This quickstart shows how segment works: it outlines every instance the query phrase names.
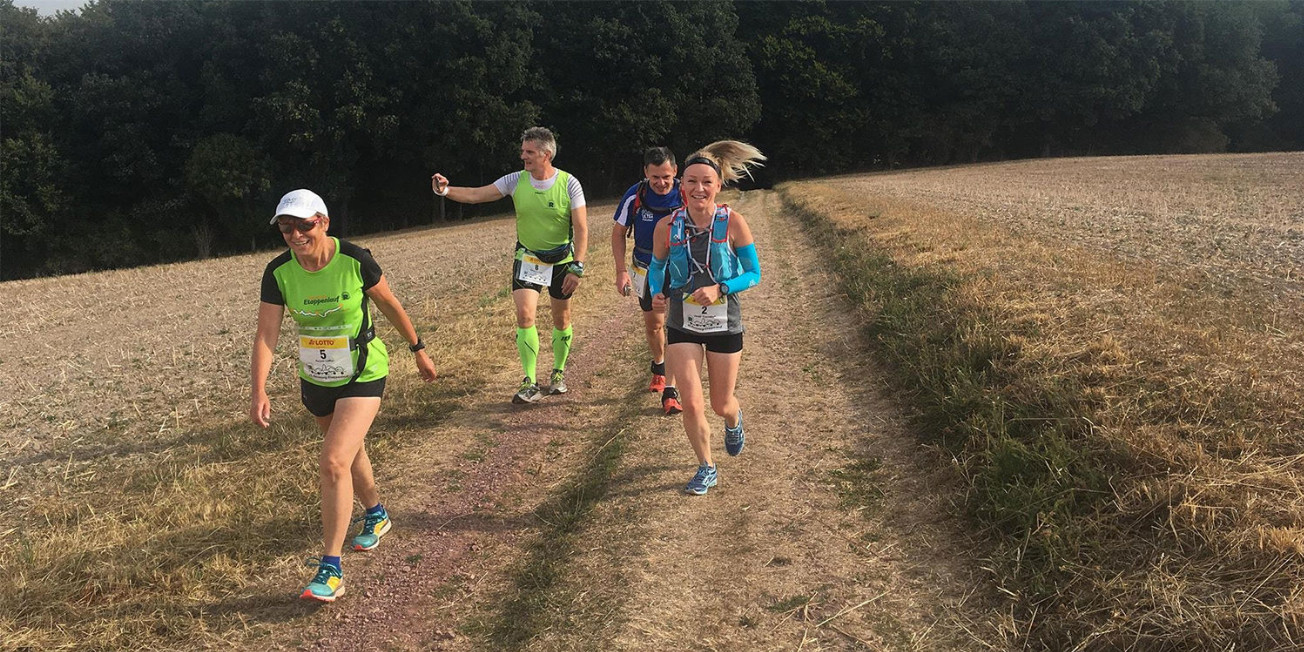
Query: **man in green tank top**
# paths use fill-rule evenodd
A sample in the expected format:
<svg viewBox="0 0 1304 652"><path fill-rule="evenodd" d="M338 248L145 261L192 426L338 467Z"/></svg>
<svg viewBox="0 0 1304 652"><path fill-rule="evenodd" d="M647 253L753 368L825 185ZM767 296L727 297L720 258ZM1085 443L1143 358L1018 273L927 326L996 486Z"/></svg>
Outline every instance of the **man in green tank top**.
<svg viewBox="0 0 1304 652"><path fill-rule="evenodd" d="M572 341L570 299L583 278L588 235L586 203L581 185L572 175L551 165L558 148L552 131L542 127L532 127L522 134L521 155L524 169L501 177L492 184L479 187L453 187L444 175L437 173L432 176L432 188L436 194L464 203L484 203L510 196L515 206L517 240L512 273L512 286L516 317L516 341L525 377L512 400L517 404L532 403L543 396L536 375L539 340L535 322L539 296L545 286L549 290L554 327L552 335L553 365L547 390L548 395L567 392L564 372Z"/></svg>

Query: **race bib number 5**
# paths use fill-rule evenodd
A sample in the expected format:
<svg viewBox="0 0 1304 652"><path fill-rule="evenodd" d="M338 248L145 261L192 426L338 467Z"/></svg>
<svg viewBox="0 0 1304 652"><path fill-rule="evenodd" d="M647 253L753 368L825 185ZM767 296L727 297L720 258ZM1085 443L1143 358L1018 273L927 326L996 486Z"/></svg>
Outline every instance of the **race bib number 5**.
<svg viewBox="0 0 1304 652"><path fill-rule="evenodd" d="M684 325L687 330L702 334L723 333L727 331L728 321L726 297L722 296L712 304L703 306L693 301L691 296L684 299L683 304Z"/></svg>
<svg viewBox="0 0 1304 652"><path fill-rule="evenodd" d="M322 337L300 336L300 361L306 374L313 380L328 382L347 380L353 376L354 368L349 346L349 338L344 336L334 337Z"/></svg>
<svg viewBox="0 0 1304 652"><path fill-rule="evenodd" d="M544 286L550 286L553 278L553 266L528 253L524 253L520 262L517 278L520 282Z"/></svg>

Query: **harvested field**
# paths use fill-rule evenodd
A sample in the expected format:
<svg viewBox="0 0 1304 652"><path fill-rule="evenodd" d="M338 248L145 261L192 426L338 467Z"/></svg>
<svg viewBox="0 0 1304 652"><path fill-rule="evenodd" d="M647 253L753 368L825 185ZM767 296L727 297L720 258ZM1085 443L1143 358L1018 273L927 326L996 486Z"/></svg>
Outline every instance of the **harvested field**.
<svg viewBox="0 0 1304 652"><path fill-rule="evenodd" d="M876 200L889 199L923 203L950 214L980 218L1009 230L1012 235L1078 248L1089 248L1125 260L1152 262L1173 270L1197 270L1210 285L1264 289L1279 298L1304 299L1299 278L1304 259L1304 153L1155 156L1038 160L838 178L840 188Z"/></svg>
<svg viewBox="0 0 1304 652"><path fill-rule="evenodd" d="M951 511L959 479L932 451L914 446L828 276L829 271L768 193L751 193L740 203L776 267L809 270L801 279L774 276L748 298L750 343L739 393L749 412L747 453L729 460L722 487L697 502L679 491L695 466L678 420L664 417L646 388L646 351L636 304L611 288L608 205L592 207L590 271L575 308L576 342L567 376L571 392L522 409L506 401L519 379L506 279L513 223L502 218L357 240L372 250L428 343L441 377L432 386L419 383L407 356L394 354L385 404L367 440L380 488L397 526L376 552L345 554L348 595L325 608L294 599L307 576L301 560L319 551L315 456L320 437L300 406L286 337L269 383L274 424L266 431L247 423L248 361L260 274L273 252L196 263L7 284L9 343L2 351L5 483L0 490L0 570L12 587L0 595L0 648L77 648L89 639L102 649L219 647L341 649L538 649L694 647L953 649L1001 648L1015 633L975 551L983 549ZM396 352L394 333L382 320L379 333ZM538 315L544 342L549 318L546 307ZM725 601L710 598L722 582ZM826 393L830 381L848 388Z"/></svg>
<svg viewBox="0 0 1304 652"><path fill-rule="evenodd" d="M992 531L1001 550L994 559L1006 591L1017 597L1027 645L1053 649L1297 649L1301 640L1299 587L1304 579L1304 497L1300 490L1304 441L1304 304L1297 277L1304 217L1304 155L1294 154L1111 158L1021 162L815 180L782 187L788 206L819 224L853 296L860 297L869 328L931 426L962 462L971 486L970 509Z"/></svg>
<svg viewBox="0 0 1304 652"><path fill-rule="evenodd" d="M590 270L577 305L571 394L519 411L505 401L519 378L506 273L513 222L493 219L358 240L372 249L431 348L441 379L423 386L405 356L395 355L385 405L367 441L397 527L379 550L345 557L350 594L326 609L298 602L303 557L317 552L316 431L300 406L286 339L270 379L274 424L264 431L247 423L248 361L260 273L273 252L188 264L8 283L0 352L0 571L12 584L0 597L0 648L246 647L251 648L532 649L712 647L723 649L1299 649L1304 615L1304 390L1304 307L1295 264L1304 227L1304 154L1033 161L810 180L732 198L755 231L766 278L745 296L748 333L738 393L749 414L747 453L722 460L722 484L701 500L678 493L693 464L678 421L661 416L646 388L646 356L637 309L614 291L607 242L610 205L591 208Z"/></svg>

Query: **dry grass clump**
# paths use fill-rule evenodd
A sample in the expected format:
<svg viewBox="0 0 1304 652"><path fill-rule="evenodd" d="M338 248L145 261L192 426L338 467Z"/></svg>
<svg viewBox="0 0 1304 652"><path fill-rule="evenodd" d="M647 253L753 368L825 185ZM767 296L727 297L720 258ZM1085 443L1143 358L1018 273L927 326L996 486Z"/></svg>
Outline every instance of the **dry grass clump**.
<svg viewBox="0 0 1304 652"><path fill-rule="evenodd" d="M0 407L0 571L8 586L0 595L0 648L144 648L192 643L243 624L244 615L297 608L290 599L302 556L315 552L319 535L316 457L321 437L299 403L293 345L283 336L269 382L274 424L265 431L247 422L248 368L262 270L276 251L218 260L4 284L10 300L1 308ZM513 223L502 219L365 239L428 344L442 378L436 385L420 384L409 356L393 355L386 403L369 437L374 459L402 449L405 439L443 419L463 397L512 359L512 307L505 291ZM381 318L380 334L392 351L404 351L393 329Z"/></svg>
<svg viewBox="0 0 1304 652"><path fill-rule="evenodd" d="M1304 155L1251 157L1177 157L1034 162L881 175L788 185L781 189L791 207L810 216L866 312L867 324L922 409L921 426L956 452L972 485L971 509L999 535L998 578L1021 607L1020 627L1030 646L1054 649L1288 649L1300 646L1304 577L1304 498L1299 485L1304 466L1304 389L1304 319L1289 256L1267 234L1304 230L1298 207L1304 206ZM1225 245L1220 256L1184 244L1243 231L1262 235ZM1068 221L1062 208L1068 202L1077 208Z"/></svg>

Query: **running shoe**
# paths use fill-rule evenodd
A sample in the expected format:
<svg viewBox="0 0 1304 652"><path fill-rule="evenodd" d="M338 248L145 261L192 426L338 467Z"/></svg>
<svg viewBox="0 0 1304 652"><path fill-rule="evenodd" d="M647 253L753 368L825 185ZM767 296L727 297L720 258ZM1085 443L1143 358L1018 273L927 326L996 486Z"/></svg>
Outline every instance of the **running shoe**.
<svg viewBox="0 0 1304 652"><path fill-rule="evenodd" d="M661 392L665 390L666 386L666 379L664 375L653 373L651 379L649 386L649 392Z"/></svg>
<svg viewBox="0 0 1304 652"><path fill-rule="evenodd" d="M661 399L664 412L667 415L673 415L681 413L683 410L680 402L678 393L675 387L671 386L665 388Z"/></svg>
<svg viewBox="0 0 1304 652"><path fill-rule="evenodd" d="M392 522L388 516L387 511L383 510L378 514L365 514L356 518L351 522L363 521L363 525L359 534L352 538L352 546L355 551L368 551L377 547L380 539L391 529Z"/></svg>
<svg viewBox="0 0 1304 652"><path fill-rule="evenodd" d="M549 384L548 395L565 394L568 390L565 383L563 370L558 369L553 369L550 375L550 380Z"/></svg>
<svg viewBox="0 0 1304 652"><path fill-rule="evenodd" d="M537 383L532 382L530 377L524 378L518 391L513 397L512 402L515 404L526 404L535 402L542 398L542 394Z"/></svg>
<svg viewBox="0 0 1304 652"><path fill-rule="evenodd" d="M725 427L724 440L726 451L730 456L737 456L742 452L745 442L745 436L741 408L738 413L738 421L736 427Z"/></svg>
<svg viewBox="0 0 1304 652"><path fill-rule="evenodd" d="M685 487L685 493L696 495L704 495L708 492L709 488L717 485L718 479L716 467L701 464L694 476Z"/></svg>
<svg viewBox="0 0 1304 652"><path fill-rule="evenodd" d="M341 569L334 565L323 563L317 558L310 558L305 565L311 566L315 563L318 567L317 573L301 594L300 599L309 599L324 602L332 602L338 597L344 594L344 589Z"/></svg>

